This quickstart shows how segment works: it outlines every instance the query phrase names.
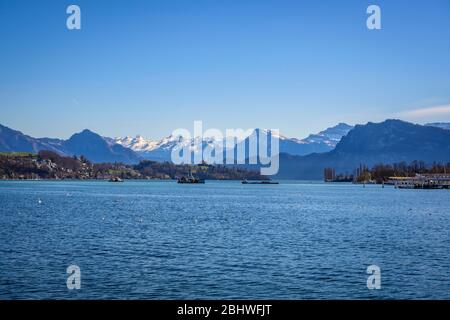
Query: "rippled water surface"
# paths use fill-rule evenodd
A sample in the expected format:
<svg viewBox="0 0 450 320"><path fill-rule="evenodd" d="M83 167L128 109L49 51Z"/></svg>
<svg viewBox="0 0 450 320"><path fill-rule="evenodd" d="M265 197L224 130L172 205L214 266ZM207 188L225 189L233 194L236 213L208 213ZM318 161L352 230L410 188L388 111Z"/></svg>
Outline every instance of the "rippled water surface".
<svg viewBox="0 0 450 320"><path fill-rule="evenodd" d="M179 185L174 182L13 182L1 181L0 189L0 299L228 299L240 298L267 299L346 299L387 298L450 299L450 190L397 190L391 187L305 182L286 182L279 185L243 185L238 182L208 182L204 185ZM375 264L381 268L381 290L367 290L366 267ZM73 263L81 268L81 290L68 290L66 268Z"/></svg>

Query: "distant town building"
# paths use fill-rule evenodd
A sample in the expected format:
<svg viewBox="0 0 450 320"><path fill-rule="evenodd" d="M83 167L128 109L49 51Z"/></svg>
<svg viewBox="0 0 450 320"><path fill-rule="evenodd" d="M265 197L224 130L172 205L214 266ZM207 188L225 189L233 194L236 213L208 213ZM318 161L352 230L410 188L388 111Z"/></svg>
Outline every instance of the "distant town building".
<svg viewBox="0 0 450 320"><path fill-rule="evenodd" d="M335 180L335 169L333 168L325 168L324 171L324 181L327 182L331 182Z"/></svg>

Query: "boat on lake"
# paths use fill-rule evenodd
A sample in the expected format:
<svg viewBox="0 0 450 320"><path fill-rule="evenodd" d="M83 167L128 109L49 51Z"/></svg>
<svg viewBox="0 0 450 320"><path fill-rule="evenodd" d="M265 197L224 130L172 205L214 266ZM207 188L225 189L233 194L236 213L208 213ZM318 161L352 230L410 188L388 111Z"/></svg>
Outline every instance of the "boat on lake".
<svg viewBox="0 0 450 320"><path fill-rule="evenodd" d="M450 174L417 174L413 177L390 177L388 183L389 184L394 184L395 188L402 189L450 189Z"/></svg>
<svg viewBox="0 0 450 320"><path fill-rule="evenodd" d="M187 176L184 176L180 178L179 177L177 182L181 184L204 184L205 182L205 180L204 179L200 179L193 176L190 170Z"/></svg>
<svg viewBox="0 0 450 320"><path fill-rule="evenodd" d="M111 177L109 180L109 182L123 182L123 179L122 179L118 177Z"/></svg>

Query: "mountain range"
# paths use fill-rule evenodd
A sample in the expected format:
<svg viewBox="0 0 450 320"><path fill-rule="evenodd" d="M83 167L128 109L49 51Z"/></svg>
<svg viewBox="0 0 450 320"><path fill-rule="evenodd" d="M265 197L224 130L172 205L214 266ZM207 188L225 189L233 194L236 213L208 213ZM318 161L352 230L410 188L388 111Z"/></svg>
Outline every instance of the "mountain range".
<svg viewBox="0 0 450 320"><path fill-rule="evenodd" d="M286 153L294 155L305 155L317 152L324 152L332 150L340 140L344 136L354 127L344 123L339 123L338 125L326 129L316 134L311 134L306 138L301 140L296 138L289 138L279 134L279 147L280 153ZM172 149L180 143L187 145L200 145L199 141L195 141L199 138L193 138L189 141L180 139L179 137L169 136L159 141L147 139L139 135L133 138L128 136L123 138L119 137L114 139L108 140L133 150L143 158L158 161L170 161ZM215 139L211 137L204 137L202 143L202 149L214 143ZM248 138L237 142L237 144L248 144ZM255 134L259 129L255 129L250 135Z"/></svg>
<svg viewBox="0 0 450 320"><path fill-rule="evenodd" d="M450 123L432 123L424 125L417 125L398 120L387 120L383 122L352 126L342 123L302 139L290 138L280 135L280 170L277 177L295 179L313 179L322 178L324 167L333 167L339 173L352 173L355 168L362 164L369 166L379 163L391 163L405 161L422 160L426 162L445 161L450 161ZM179 137L169 136L160 140L145 139L141 136L120 138L113 138L103 137L87 129L73 135L67 140L47 138L35 138L4 126L0 125L0 152L27 152L36 153L42 150L49 150L65 156L78 156L82 155L93 162L122 162L128 164L138 163L140 160L169 161L172 149L180 143L190 146L196 153L194 142L200 142L202 149L214 143L214 138L205 138L201 141L197 139L184 140ZM240 144L244 144L248 152L248 137L236 143L235 148ZM255 129L252 134L256 134L259 129Z"/></svg>
<svg viewBox="0 0 450 320"><path fill-rule="evenodd" d="M191 146L193 152L201 152L205 148L214 144L215 140L211 137L204 137L201 142L198 137L188 140L170 135L160 140L147 139L141 136L118 138L103 137L87 129L73 135L67 140L48 138L35 138L4 126L0 125L0 152L9 152L22 151L35 153L42 150L50 150L65 156L82 155L94 162L111 162L136 163L141 160L170 161L173 148L180 144ZM304 139L290 138L279 135L280 152L295 155L305 155L315 152L324 152L332 150L344 135L348 133L353 127L344 123L340 123L316 134L311 135ZM248 143L249 137L240 141L236 141L236 145L245 144L246 153L248 150ZM196 143L202 147L194 151ZM255 129L250 135L254 135L260 129ZM226 152L225 148L222 153Z"/></svg>
<svg viewBox="0 0 450 320"><path fill-rule="evenodd" d="M186 140L181 137L169 136L160 140L147 139L141 136L118 138L103 137L87 129L73 135L67 140L48 138L35 138L4 126L0 125L0 152L15 152L19 151L35 153L42 150L50 150L65 156L82 155L94 162L113 162L136 163L143 159L157 161L170 161L173 148L180 144L192 146L193 152L199 152L216 141L211 137L204 137L202 141L197 138ZM316 134L311 135L304 139L289 138L280 135L280 152L296 155L305 155L315 152L323 152L332 150L340 139L354 127L341 123L336 126L327 129ZM237 145L242 144L248 145L248 137L240 141L236 141ZM196 144L203 147L199 150L194 150ZM255 129L250 136L255 134L260 129Z"/></svg>
<svg viewBox="0 0 450 320"><path fill-rule="evenodd" d="M324 168L331 167L340 173L351 173L362 164L371 167L379 163L390 164L402 162L423 161L429 164L436 162L450 162L450 130L439 127L418 125L398 120L387 120L380 123L368 123L364 125L357 125L345 136L341 140L332 151L301 156L285 154L280 154L280 169L277 178L302 179L317 179L322 178Z"/></svg>
<svg viewBox="0 0 450 320"><path fill-rule="evenodd" d="M67 140L44 138L34 138L17 131L4 126L0 125L0 152L27 152L36 153L42 150L47 150L56 152L61 155L68 156L79 156L83 155L91 161L96 163L105 162L112 162L135 163L139 162L140 158L136 153L129 149L117 144L110 144L108 140L89 130L84 130L81 132L73 135Z"/></svg>

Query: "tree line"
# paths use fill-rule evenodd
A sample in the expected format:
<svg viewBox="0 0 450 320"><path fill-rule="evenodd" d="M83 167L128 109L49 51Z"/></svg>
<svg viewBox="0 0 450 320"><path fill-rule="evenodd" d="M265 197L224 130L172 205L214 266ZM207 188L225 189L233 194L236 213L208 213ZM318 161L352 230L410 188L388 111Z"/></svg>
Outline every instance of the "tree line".
<svg viewBox="0 0 450 320"><path fill-rule="evenodd" d="M201 179L226 180L232 180L253 179L258 180L265 178L256 171L250 171L240 167L219 165L211 165L204 163L197 165L177 165L167 162L160 162L145 160L135 165L129 165L121 163L93 163L83 156L71 156L73 157L62 156L55 152L43 150L36 154L26 153L0 153L0 179L108 179L112 177L119 177L123 179L175 179L186 175L190 172L197 177Z"/></svg>
<svg viewBox="0 0 450 320"><path fill-rule="evenodd" d="M450 163L440 163L436 162L428 166L424 161L413 161L410 163L402 162L391 164L376 164L370 169L364 165L360 167L357 173L357 180L358 182L371 180L380 183L387 181L391 177L413 177L417 174L450 174Z"/></svg>

